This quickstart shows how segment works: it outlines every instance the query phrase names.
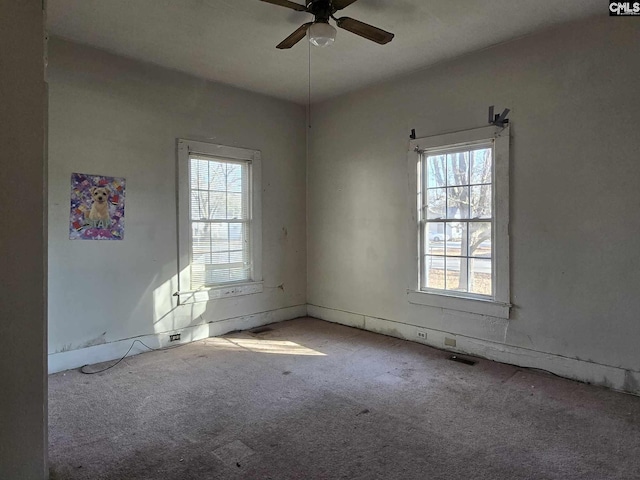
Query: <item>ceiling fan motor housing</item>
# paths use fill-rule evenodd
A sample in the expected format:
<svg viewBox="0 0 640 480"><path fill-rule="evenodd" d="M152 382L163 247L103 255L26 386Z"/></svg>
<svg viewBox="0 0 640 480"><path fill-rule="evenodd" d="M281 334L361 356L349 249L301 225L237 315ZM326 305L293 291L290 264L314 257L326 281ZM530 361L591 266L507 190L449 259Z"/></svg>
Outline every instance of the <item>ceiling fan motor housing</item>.
<svg viewBox="0 0 640 480"><path fill-rule="evenodd" d="M335 13L336 9L332 5L330 0L307 0L306 5L309 13L313 14L315 17L315 22L323 22L328 23L330 17Z"/></svg>

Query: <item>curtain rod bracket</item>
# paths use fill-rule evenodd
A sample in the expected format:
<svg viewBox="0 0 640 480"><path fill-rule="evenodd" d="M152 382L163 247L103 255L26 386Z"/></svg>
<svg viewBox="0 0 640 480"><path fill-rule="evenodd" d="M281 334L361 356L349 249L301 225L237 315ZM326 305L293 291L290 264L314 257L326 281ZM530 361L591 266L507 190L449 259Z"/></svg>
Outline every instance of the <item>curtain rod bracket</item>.
<svg viewBox="0 0 640 480"><path fill-rule="evenodd" d="M509 119L506 118L511 110L505 107L504 111L500 114L494 114L494 107L493 105L489 107L488 118L488 123L497 127L504 128L509 123Z"/></svg>

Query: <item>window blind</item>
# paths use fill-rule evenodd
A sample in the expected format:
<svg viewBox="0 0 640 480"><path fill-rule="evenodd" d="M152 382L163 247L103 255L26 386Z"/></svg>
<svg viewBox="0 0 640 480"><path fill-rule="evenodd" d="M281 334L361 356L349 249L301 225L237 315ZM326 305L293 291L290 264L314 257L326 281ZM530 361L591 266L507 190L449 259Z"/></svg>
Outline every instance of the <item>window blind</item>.
<svg viewBox="0 0 640 480"><path fill-rule="evenodd" d="M192 154L189 158L191 243L191 289L230 283L249 281L252 273L251 252L250 162L224 159Z"/></svg>

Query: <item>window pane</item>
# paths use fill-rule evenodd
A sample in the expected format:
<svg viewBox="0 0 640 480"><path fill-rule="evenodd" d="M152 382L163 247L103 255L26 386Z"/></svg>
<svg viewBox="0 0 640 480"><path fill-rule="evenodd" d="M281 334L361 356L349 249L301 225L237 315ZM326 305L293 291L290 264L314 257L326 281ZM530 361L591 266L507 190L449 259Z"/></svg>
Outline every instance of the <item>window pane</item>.
<svg viewBox="0 0 640 480"><path fill-rule="evenodd" d="M216 191L211 191L209 194L209 199L210 201L207 214L208 214L207 218L214 220L221 219L225 219L226 203L226 197L225 193Z"/></svg>
<svg viewBox="0 0 640 480"><path fill-rule="evenodd" d="M208 181L209 177L208 172L208 160L191 159L190 166L190 182L191 188L202 189L208 189Z"/></svg>
<svg viewBox="0 0 640 480"><path fill-rule="evenodd" d="M209 268L206 273L206 283L209 285L217 283L221 283L228 282L229 278L228 269L215 269Z"/></svg>
<svg viewBox="0 0 640 480"><path fill-rule="evenodd" d="M229 252L229 263L245 263L245 257L244 253L241 249L240 251L233 251Z"/></svg>
<svg viewBox="0 0 640 480"><path fill-rule="evenodd" d="M226 223L222 224L217 224L213 223L215 224L211 224L211 251L214 252L229 251L228 225Z"/></svg>
<svg viewBox="0 0 640 480"><path fill-rule="evenodd" d="M470 292L483 295L492 295L492 264L491 259L469 259L470 278Z"/></svg>
<svg viewBox="0 0 640 480"><path fill-rule="evenodd" d="M245 267L238 267L229 269L229 281L235 282L239 281L248 280L249 278L249 269Z"/></svg>
<svg viewBox="0 0 640 480"><path fill-rule="evenodd" d="M485 184L492 183L492 148L485 148L471 152L471 184Z"/></svg>
<svg viewBox="0 0 640 480"><path fill-rule="evenodd" d="M441 222L426 224L425 247L424 253L431 255L444 255L444 241L446 237L445 230L445 223Z"/></svg>
<svg viewBox="0 0 640 480"><path fill-rule="evenodd" d="M209 205L209 192L204 191L193 190L191 193L191 220L200 220L210 218L208 217Z"/></svg>
<svg viewBox="0 0 640 480"><path fill-rule="evenodd" d="M200 263L202 264L210 262L207 255L210 251L210 225L207 223L192 222L192 263Z"/></svg>
<svg viewBox="0 0 640 480"><path fill-rule="evenodd" d="M446 155L427 156L427 188L444 187L446 184Z"/></svg>
<svg viewBox="0 0 640 480"><path fill-rule="evenodd" d="M492 257L491 228L491 222L474 222L470 224L469 233L469 256L482 257Z"/></svg>
<svg viewBox="0 0 640 480"><path fill-rule="evenodd" d="M244 219L245 217L243 210L243 195L239 193L227 193L227 200L226 219Z"/></svg>
<svg viewBox="0 0 640 480"><path fill-rule="evenodd" d="M420 160L422 161L416 163L417 189L416 202L417 210L422 220L423 211L424 201L422 193L426 187L423 183L423 177L424 177L422 172L425 167L423 166L426 164L424 160Z"/></svg>
<svg viewBox="0 0 640 480"><path fill-rule="evenodd" d="M227 251L222 251L220 252L213 252L211 255L211 261L210 263L214 265L221 264L225 264L229 263L229 252Z"/></svg>
<svg viewBox="0 0 640 480"><path fill-rule="evenodd" d="M427 195L426 218L429 219L435 219L446 218L446 190L442 188L432 189L427 190Z"/></svg>
<svg viewBox="0 0 640 480"><path fill-rule="evenodd" d="M464 187L460 186L460 187L447 188L447 219L457 218L464 219L469 218L469 187Z"/></svg>
<svg viewBox="0 0 640 480"><path fill-rule="evenodd" d="M242 195L242 219L250 219L251 214L250 201L251 195L250 197L249 178L249 171L248 166L244 165L242 170L243 172Z"/></svg>
<svg viewBox="0 0 640 480"><path fill-rule="evenodd" d="M469 152L459 152L455 153L447 154L447 186L466 185L469 183Z"/></svg>
<svg viewBox="0 0 640 480"><path fill-rule="evenodd" d="M206 272L206 280L207 284L215 284L232 282L245 281L250 279L250 267L246 266L236 266L224 268L221 268L213 266L208 266Z"/></svg>
<svg viewBox="0 0 640 480"><path fill-rule="evenodd" d="M219 192L222 192L226 191L226 178L227 164L223 162L211 160L209 162L209 172L210 180L208 186L209 189Z"/></svg>
<svg viewBox="0 0 640 480"><path fill-rule="evenodd" d="M450 222L447 227L449 236L451 240L459 242L463 240L466 240L467 236L468 224L465 222Z"/></svg>
<svg viewBox="0 0 640 480"><path fill-rule="evenodd" d="M423 273L422 288L428 288L445 290L444 272L444 257L440 256L424 256L424 271Z"/></svg>
<svg viewBox="0 0 640 480"><path fill-rule="evenodd" d="M247 248L248 244L248 229L246 224L241 224L232 223L228 224L229 232L229 242L231 250L242 250Z"/></svg>
<svg viewBox="0 0 640 480"><path fill-rule="evenodd" d="M227 164L227 191L232 192L242 192L243 188L243 181L242 174L243 166L238 164Z"/></svg>
<svg viewBox="0 0 640 480"><path fill-rule="evenodd" d="M449 233L446 243L446 256L467 256L466 250L467 234L468 225L465 223L449 223L447 226Z"/></svg>
<svg viewBox="0 0 640 480"><path fill-rule="evenodd" d="M473 186L470 188L471 198L471 218L491 218L492 214L492 190L491 185L481 185L479 186Z"/></svg>
<svg viewBox="0 0 640 480"><path fill-rule="evenodd" d="M192 244L191 267L191 288L196 289L204 285L206 281L206 271L207 265L211 264L212 260L211 245L211 224L202 222L192 222Z"/></svg>
<svg viewBox="0 0 640 480"><path fill-rule="evenodd" d="M446 289L464 292L467 292L467 264L468 260L466 258L446 257Z"/></svg>

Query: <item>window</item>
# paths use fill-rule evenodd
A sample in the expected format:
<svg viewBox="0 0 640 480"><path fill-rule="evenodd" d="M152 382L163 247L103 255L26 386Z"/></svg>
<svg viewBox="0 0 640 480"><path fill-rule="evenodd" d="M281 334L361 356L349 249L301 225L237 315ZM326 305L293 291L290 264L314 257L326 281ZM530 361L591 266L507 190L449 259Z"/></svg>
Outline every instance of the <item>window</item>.
<svg viewBox="0 0 640 480"><path fill-rule="evenodd" d="M413 218L418 230L415 248L418 262L413 262L412 284L408 292L410 302L506 318L509 312L508 253L508 167L509 129L485 128L414 140L410 154L410 167L412 174Z"/></svg>
<svg viewBox="0 0 640 480"><path fill-rule="evenodd" d="M204 301L220 297L262 292L261 275L260 169L260 152L244 149L184 140L179 140L178 145L179 190L178 195L180 234L179 240L180 254L179 296L181 303L192 301Z"/></svg>

